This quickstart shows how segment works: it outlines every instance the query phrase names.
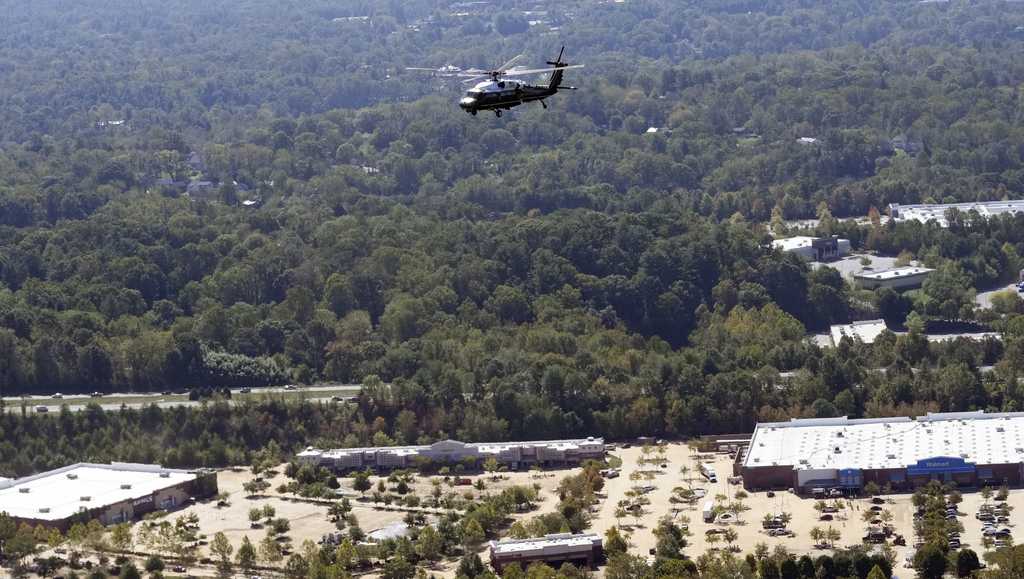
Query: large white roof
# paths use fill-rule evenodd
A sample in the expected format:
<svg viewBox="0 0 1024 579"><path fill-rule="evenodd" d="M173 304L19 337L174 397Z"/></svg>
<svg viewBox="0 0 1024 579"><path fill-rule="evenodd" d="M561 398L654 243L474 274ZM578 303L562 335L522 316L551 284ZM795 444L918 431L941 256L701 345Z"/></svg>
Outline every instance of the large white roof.
<svg viewBox="0 0 1024 579"><path fill-rule="evenodd" d="M463 450L470 453L495 454L515 448L546 448L556 450L572 450L590 446L604 446L604 438L598 438L590 437L585 439L575 439L542 441L467 443L451 440L439 441L429 445L380 447L344 448L325 450L310 447L299 453L297 457L316 457L335 458L357 454L381 452L397 455L415 455L432 451L448 451Z"/></svg>
<svg viewBox="0 0 1024 579"><path fill-rule="evenodd" d="M803 236L795 236L786 238L776 239L772 241L773 247L781 250L782 251L791 251L803 247L810 247L815 239L819 239L815 237Z"/></svg>
<svg viewBox="0 0 1024 579"><path fill-rule="evenodd" d="M878 280L883 280L901 278L930 273L935 270L929 268L913 266L907 266L875 271L864 271L854 274L855 278Z"/></svg>
<svg viewBox="0 0 1024 579"><path fill-rule="evenodd" d="M6 512L13 517L43 520L62 520L75 514L83 508L90 510L149 496L155 492L196 478L196 474L188 471L161 468L160 466L122 463L114 463L109 465L80 463L48 472L0 483L0 512ZM88 497L89 501L82 501L82 497Z"/></svg>
<svg viewBox="0 0 1024 579"><path fill-rule="evenodd" d="M845 417L821 419L794 419L789 422L757 424L743 465L748 468L779 466L791 466L795 469L898 469L934 457L956 457L977 465L1024 463L1024 413L987 414L982 411L957 413L932 413L916 419L905 417L851 420Z"/></svg>
<svg viewBox="0 0 1024 579"><path fill-rule="evenodd" d="M858 338L866 344L870 344L874 342L881 333L887 329L885 321L881 319L875 320L857 321L850 324L832 325L830 329L833 345L838 346L841 340L844 336L854 339Z"/></svg>
<svg viewBox="0 0 1024 579"><path fill-rule="evenodd" d="M1024 212L1024 200L1012 200L1010 201L995 201L940 204L925 204L905 205L893 204L889 207L898 214L898 221L910 221L915 220L923 223L934 221L942 227L948 226L946 218L946 211L954 208L963 213L974 211L984 217L991 217L999 214Z"/></svg>
<svg viewBox="0 0 1024 579"><path fill-rule="evenodd" d="M601 537L595 534L578 534L565 533L561 534L554 534L532 539L495 541L491 541L490 546L492 553L496 554L517 553L534 553L538 554L546 552L564 552L576 550L589 550L593 545L601 543Z"/></svg>

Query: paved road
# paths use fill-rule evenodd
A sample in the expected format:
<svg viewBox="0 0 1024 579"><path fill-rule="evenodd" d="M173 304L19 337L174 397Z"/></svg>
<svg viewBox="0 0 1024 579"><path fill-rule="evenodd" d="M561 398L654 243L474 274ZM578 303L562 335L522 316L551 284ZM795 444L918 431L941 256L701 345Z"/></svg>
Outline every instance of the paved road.
<svg viewBox="0 0 1024 579"><path fill-rule="evenodd" d="M140 409L153 404L162 408L199 406L201 402L188 400L186 395L164 395L157 393L114 393L95 398L85 395L68 395L56 400L52 395L40 395L24 397L4 397L5 409L9 412L19 411L23 402L32 411L39 407L46 407L48 412L59 412L62 406L67 406L69 410L75 412L83 410L91 403L99 404L103 410L116 411L123 407ZM307 400L315 402L330 401L336 396L347 398L355 395L361 387L360 385L322 385L301 388L297 390L286 390L281 387L255 389L249 394L243 394L237 389L232 390L233 398L228 402L233 404L267 394L275 393L298 397L302 396Z"/></svg>
<svg viewBox="0 0 1024 579"><path fill-rule="evenodd" d="M1016 291L1015 284L1011 283L1011 284L986 291L977 293L976 298L976 303L979 308L990 309L992 308L991 298L996 293L1008 290Z"/></svg>

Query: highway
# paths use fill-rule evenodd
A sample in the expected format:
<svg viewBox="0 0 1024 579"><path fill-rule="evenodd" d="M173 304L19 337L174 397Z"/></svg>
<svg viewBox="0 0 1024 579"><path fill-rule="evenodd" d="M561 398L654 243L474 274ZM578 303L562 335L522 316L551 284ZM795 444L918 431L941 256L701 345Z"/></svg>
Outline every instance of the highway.
<svg viewBox="0 0 1024 579"><path fill-rule="evenodd" d="M187 394L135 393L112 393L97 397L83 394L65 395L55 399L54 394L19 397L2 397L6 412L20 412L23 404L31 412L43 413L48 412L60 412L62 405L74 412L84 410L89 404L96 403L105 411L116 411L124 407L138 409L154 404L160 408L185 407L192 407L200 405L202 401L190 401ZM344 399L356 396L362 386L357 384L332 384L301 387L293 390L282 387L256 388L249 393L242 393L240 389L232 389L232 398L228 402L232 404L249 400L258 400L262 395L273 394L290 399L302 399L314 402L330 401L337 397ZM41 412L39 408L48 409Z"/></svg>

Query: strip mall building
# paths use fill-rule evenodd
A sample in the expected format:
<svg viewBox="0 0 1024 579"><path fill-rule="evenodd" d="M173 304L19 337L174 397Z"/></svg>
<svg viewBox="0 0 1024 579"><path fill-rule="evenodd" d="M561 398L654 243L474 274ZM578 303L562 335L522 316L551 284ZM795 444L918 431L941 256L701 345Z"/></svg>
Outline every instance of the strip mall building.
<svg viewBox="0 0 1024 579"><path fill-rule="evenodd" d="M908 417L865 419L832 418L824 419L794 419L788 422L758 424L747 449L738 455L733 473L742 474L746 489L793 488L804 493L814 488L835 488L858 491L871 481L884 488L888 485L895 491L910 490L934 480L963 487L986 485L1020 485L1024 479L1024 413L1006 413L988 414L978 411L958 413L932 413L915 419Z"/></svg>

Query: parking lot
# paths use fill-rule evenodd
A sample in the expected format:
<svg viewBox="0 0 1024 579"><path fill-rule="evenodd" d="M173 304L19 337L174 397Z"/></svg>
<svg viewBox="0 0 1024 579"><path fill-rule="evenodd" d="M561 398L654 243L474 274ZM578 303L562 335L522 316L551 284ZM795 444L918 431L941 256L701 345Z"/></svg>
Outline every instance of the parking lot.
<svg viewBox="0 0 1024 579"><path fill-rule="evenodd" d="M607 495L594 519L593 530L600 533L618 524L628 532L635 553L647 555L657 542L653 532L659 519L667 515L679 522L686 516L690 535L685 553L693 558L709 549L725 549L731 547L723 538L726 528L735 532L734 548L740 555L752 551L759 542L772 548L780 544L796 555L808 554L814 556L831 552L822 545L841 548L864 544L864 538L871 524L865 521L865 511L875 509L871 518L880 521L883 513L892 532L885 540L895 551L898 563L895 578L908 579L915 575L903 564L914 552L914 508L911 494L884 495L874 504L869 498L847 499L826 499L824 503L830 512L821 512L818 499L800 497L785 491L777 491L771 496L765 492L750 492L742 502L749 509L741 513L738 521L722 523L720 519L710 522L703 521L703 509L706 502L722 495L728 497L727 502L735 502L735 494L743 486L727 482L732 470L732 459L726 454L711 455L705 460L699 461L696 454L683 444L668 444L665 451L664 469L658 464L652 480L633 481L629 476L631 472L652 469L637 464L643 453L639 447L621 448L613 452L623 460L621 475L606 482L605 489ZM963 493L956 519L962 523L964 530L960 537L961 544L982 554L986 550L982 539L983 522L975 517L986 500L976 491ZM650 501L636 519L631 515L616 520L615 514L620 500L629 500L627 492L638 484L654 487L644 494ZM1010 490L1005 502L1009 513L1008 521L997 524L997 530L1005 529L1016 535L1015 522L1024 506L1024 490ZM764 515L776 515L789 513L788 533L771 537L763 526ZM707 495L689 504L672 503L673 489L681 486L703 491ZM712 484L698 473L699 462L713 465L718 481ZM811 538L814 527L839 533L834 542ZM903 535L906 545L893 545L896 535ZM719 538L709 540L709 531L713 531ZM680 472L684 465L688 470L686 477ZM995 505L998 501L990 497L988 504Z"/></svg>

